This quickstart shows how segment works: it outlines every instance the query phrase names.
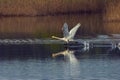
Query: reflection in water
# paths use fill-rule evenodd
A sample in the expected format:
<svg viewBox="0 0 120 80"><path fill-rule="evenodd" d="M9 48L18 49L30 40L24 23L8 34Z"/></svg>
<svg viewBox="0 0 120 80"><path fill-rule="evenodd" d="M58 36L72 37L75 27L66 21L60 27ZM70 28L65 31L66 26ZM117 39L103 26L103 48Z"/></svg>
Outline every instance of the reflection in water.
<svg viewBox="0 0 120 80"><path fill-rule="evenodd" d="M118 43L118 48L120 51L120 43Z"/></svg>
<svg viewBox="0 0 120 80"><path fill-rule="evenodd" d="M77 80L82 79L82 80L84 79L89 80L90 77L91 80L94 79L98 79L100 78L100 80L103 80L101 79L105 80L102 75L107 74L107 72L105 72L108 70L107 67L109 68L109 66L106 66L110 64L106 63L105 64L106 60L110 60L107 58L110 58L110 55L112 60L113 58L118 53L113 51L118 51L115 49L119 49L117 48L113 48L112 46L108 47L104 47L104 45L101 47L97 47L91 48L87 46L82 47L74 50L75 49L69 50L71 49L64 50L64 51L52 54L52 56L53 58L63 55L66 61L64 65L64 67L62 67L64 70L64 76L67 76L69 80L70 79L76 80L79 79ZM106 69L104 69L105 71L103 71L103 66ZM99 58L102 61L100 62L99 63ZM77 57L79 56L80 58L78 59ZM99 73L100 75L102 77L99 77ZM107 52L109 51L109 53L105 53ZM82 57L83 59L83 60L81 59ZM92 72L93 69L93 74ZM75 55L76 53L76 57ZM87 58L87 62L86 60ZM86 77L87 75L87 79ZM85 54L82 54L83 53Z"/></svg>
<svg viewBox="0 0 120 80"><path fill-rule="evenodd" d="M70 79L73 78L74 79L78 78L80 73L79 69L80 69L79 63L77 59L74 54L75 52L76 51L72 50L67 49L67 50L53 54L52 53L52 57L56 57L62 55L64 55L64 57L67 62L65 67L64 70L65 75L68 75Z"/></svg>
<svg viewBox="0 0 120 80"><path fill-rule="evenodd" d="M52 57L56 57L60 55L64 55L64 56L66 60L71 62L72 63L76 63L77 61L77 59L74 54L74 51L67 49L67 50L53 54L52 53Z"/></svg>
<svg viewBox="0 0 120 80"><path fill-rule="evenodd" d="M85 51L89 51L90 46L89 42L85 41L84 43L84 47L83 50Z"/></svg>
<svg viewBox="0 0 120 80"><path fill-rule="evenodd" d="M109 53L113 51L114 49L116 52L116 48L119 52L120 48L119 43L111 43L111 45L107 51L107 53Z"/></svg>
<svg viewBox="0 0 120 80"><path fill-rule="evenodd" d="M76 49L70 49L64 50L64 46L59 44L59 45L53 45L38 44L40 45L34 44L36 45L31 44L11 45L5 45L1 44L0 47L0 80L50 80L48 79L55 80L99 80L119 80L120 78L120 71L119 73L120 67L120 52L117 47L113 50L109 52L111 54L108 54L105 52L112 48L110 47L98 47L90 48L89 51L83 51L86 49L82 49L85 47L80 47ZM65 61L60 59L61 58L57 57L61 55L64 55L60 57L66 58L65 59ZM60 52L58 53L52 54L50 53L55 53L53 52ZM50 58L52 57L51 56L55 58L56 56L56 59Z"/></svg>

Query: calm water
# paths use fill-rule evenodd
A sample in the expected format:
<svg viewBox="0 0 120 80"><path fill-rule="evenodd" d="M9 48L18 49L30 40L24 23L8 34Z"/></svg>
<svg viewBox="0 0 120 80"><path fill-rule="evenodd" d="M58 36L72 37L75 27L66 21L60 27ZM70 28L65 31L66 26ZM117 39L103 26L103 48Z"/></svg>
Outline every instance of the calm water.
<svg viewBox="0 0 120 80"><path fill-rule="evenodd" d="M65 48L64 45L56 44L40 45L33 45L29 44L25 45L26 44L16 45L9 45L5 44L7 45L0 45L0 80L119 80L120 78L120 66L120 51L118 48L112 49L111 47L93 48L88 49L90 50L85 50L85 49L81 47L72 49Z"/></svg>
<svg viewBox="0 0 120 80"><path fill-rule="evenodd" d="M87 38L90 37L90 38L99 34L112 34L110 33L118 34L120 30L119 31L119 26L110 25L115 23L111 22L106 22L103 19L103 15L101 14L85 14L71 15L67 14L69 15L48 16L36 17L0 17L0 80L119 80L120 78L120 52L119 48L105 47L90 48L90 49L85 47L69 48L65 47L65 45L61 44L36 44L36 42L39 43L39 42L36 38L44 39L47 38L51 38L52 35L58 36L62 37L62 31L61 29L64 23L67 22L69 26L70 29L78 23L81 23L81 27L79 28L77 33L76 36L77 38L86 35L88 35ZM31 43L30 44L26 44L28 43L23 39L27 39L27 41ZM21 38L23 43L25 44L20 44ZM35 43L30 40L34 39ZM18 44L13 44L15 43L20 43ZM13 40L10 39L12 38Z"/></svg>

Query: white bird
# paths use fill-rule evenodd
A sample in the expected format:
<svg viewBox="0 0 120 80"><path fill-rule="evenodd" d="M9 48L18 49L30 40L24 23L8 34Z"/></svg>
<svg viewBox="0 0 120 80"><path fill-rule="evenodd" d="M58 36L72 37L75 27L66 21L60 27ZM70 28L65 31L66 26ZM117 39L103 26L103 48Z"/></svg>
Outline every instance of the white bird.
<svg viewBox="0 0 120 80"><path fill-rule="evenodd" d="M81 24L79 23L69 31L68 28L67 22L66 24L65 22L62 29L63 31L63 38L55 37L57 36L52 36L52 38L58 39L64 41L68 43L70 41L72 41L77 31Z"/></svg>

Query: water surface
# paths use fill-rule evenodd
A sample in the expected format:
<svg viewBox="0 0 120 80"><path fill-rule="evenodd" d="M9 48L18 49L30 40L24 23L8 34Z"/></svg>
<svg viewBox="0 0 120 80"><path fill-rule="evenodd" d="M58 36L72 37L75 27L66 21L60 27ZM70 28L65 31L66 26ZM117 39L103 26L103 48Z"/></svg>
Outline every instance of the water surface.
<svg viewBox="0 0 120 80"><path fill-rule="evenodd" d="M120 52L119 47L105 47L105 45L102 47L99 46L95 47L85 47L81 46L77 47L71 47L64 45L64 43L56 40L52 40L50 39L52 35L62 37L62 31L61 29L64 23L67 22L69 26L70 29L78 23L81 23L81 27L79 28L75 38L80 38L81 40L81 36L86 35L91 39L91 42L96 35L100 34L119 33L119 26L113 27L109 26L108 23L114 23L105 21L104 23L103 19L103 15L98 13L99 14L89 14L85 13L87 14L68 15L70 14L64 15L50 16L26 17L0 17L0 80L118 80L120 79L119 74L120 76ZM106 36L99 36L96 38L100 38L98 41L102 39L104 43L105 37ZM117 44L119 43L119 39L117 39ZM117 37L115 37L110 38L113 39ZM109 38L105 40L109 41ZM112 29L115 27L117 29ZM81 41L85 41L84 39ZM88 41L90 40L85 39ZM107 30L106 28L107 25Z"/></svg>
<svg viewBox="0 0 120 80"><path fill-rule="evenodd" d="M82 47L77 48L73 49L65 48L63 44L54 44L49 45L45 44L34 45L32 44L12 45L6 44L8 45L0 45L0 79L3 80L81 80L118 80L120 79L119 74L120 76L120 62L120 50L117 48L113 49L110 47L106 47L98 48L100 47L95 48L91 48L88 50L86 50ZM53 55L54 53L54 57Z"/></svg>

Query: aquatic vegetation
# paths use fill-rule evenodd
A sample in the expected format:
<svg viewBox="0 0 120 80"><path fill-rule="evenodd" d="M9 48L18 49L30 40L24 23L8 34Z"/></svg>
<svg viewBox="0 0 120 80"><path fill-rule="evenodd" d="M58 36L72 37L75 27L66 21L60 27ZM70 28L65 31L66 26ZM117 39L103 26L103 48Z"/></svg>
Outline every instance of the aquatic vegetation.
<svg viewBox="0 0 120 80"><path fill-rule="evenodd" d="M104 2L101 0L8 0L10 1L6 0L0 0L0 6L1 4L0 13L2 13L4 15L9 15L13 16L15 15L19 16L23 15L22 16L26 15L30 16L41 15L49 15L47 14L51 15L50 14L52 15L68 13L70 12L77 13L81 10L83 11L88 10L88 11L92 10L94 11L98 10L98 12L101 8L100 4Z"/></svg>

